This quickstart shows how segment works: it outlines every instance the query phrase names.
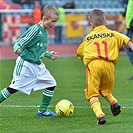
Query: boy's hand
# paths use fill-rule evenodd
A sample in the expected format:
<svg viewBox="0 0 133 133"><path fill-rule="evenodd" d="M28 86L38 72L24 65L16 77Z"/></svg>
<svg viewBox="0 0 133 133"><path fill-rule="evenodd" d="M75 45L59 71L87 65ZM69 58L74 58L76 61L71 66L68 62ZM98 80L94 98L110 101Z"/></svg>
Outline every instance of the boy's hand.
<svg viewBox="0 0 133 133"><path fill-rule="evenodd" d="M18 56L21 52L21 48L18 48L16 52L16 53Z"/></svg>
<svg viewBox="0 0 133 133"><path fill-rule="evenodd" d="M53 60L57 59L59 56L58 57L58 52L52 51L53 52L52 59Z"/></svg>

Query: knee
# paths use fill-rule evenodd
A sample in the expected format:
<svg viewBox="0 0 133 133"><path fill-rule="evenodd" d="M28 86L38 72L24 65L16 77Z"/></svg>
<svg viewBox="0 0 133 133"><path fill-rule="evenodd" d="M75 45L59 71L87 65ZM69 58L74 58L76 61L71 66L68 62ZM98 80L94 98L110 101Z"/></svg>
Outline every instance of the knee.
<svg viewBox="0 0 133 133"><path fill-rule="evenodd" d="M55 86L47 88L46 87L47 90L54 91L55 87Z"/></svg>
<svg viewBox="0 0 133 133"><path fill-rule="evenodd" d="M16 93L18 90L8 87L7 89L10 94Z"/></svg>

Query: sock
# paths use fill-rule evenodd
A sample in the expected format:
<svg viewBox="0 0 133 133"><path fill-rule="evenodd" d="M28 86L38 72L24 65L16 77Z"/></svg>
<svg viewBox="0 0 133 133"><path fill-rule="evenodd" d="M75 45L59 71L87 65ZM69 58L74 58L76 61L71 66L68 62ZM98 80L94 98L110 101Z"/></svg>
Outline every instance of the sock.
<svg viewBox="0 0 133 133"><path fill-rule="evenodd" d="M6 99L11 95L7 89L8 88L4 88L0 93L0 103L4 101Z"/></svg>
<svg viewBox="0 0 133 133"><path fill-rule="evenodd" d="M45 89L42 95L42 101L40 105L39 110L43 111L43 112L47 111L49 105L54 93L54 91L46 89Z"/></svg>
<svg viewBox="0 0 133 133"><path fill-rule="evenodd" d="M90 99L90 103L91 107L93 110L97 118L101 115L101 114L105 116L105 115L102 111L100 102L99 101L98 97L93 97Z"/></svg>
<svg viewBox="0 0 133 133"><path fill-rule="evenodd" d="M110 104L108 105L113 105L111 104L115 102L116 104L117 100L112 96L114 95L111 94L109 95L106 97L105 96L106 101Z"/></svg>

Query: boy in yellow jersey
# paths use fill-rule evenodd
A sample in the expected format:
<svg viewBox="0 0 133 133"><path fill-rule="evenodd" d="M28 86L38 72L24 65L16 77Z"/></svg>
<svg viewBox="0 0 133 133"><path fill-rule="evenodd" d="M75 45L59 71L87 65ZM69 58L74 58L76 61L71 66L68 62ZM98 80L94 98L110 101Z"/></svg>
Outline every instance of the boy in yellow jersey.
<svg viewBox="0 0 133 133"><path fill-rule="evenodd" d="M77 57L83 61L86 67L86 85L85 94L87 99L90 103L91 107L93 110L97 118L97 124L105 124L106 122L105 115L102 110L101 107L100 102L98 98L99 95L103 96L111 106L111 110L113 115L116 116L121 112L119 103L118 103L116 98L112 95L112 91L114 84L114 66L118 60L118 56L119 50L123 45L128 45L133 51L133 44L130 40L130 38L126 36L115 31L109 30L106 26L106 21L104 13L101 10L95 9L90 12L89 17L89 21L92 28L92 32L87 35L84 40L80 45L78 49L77 50Z"/></svg>

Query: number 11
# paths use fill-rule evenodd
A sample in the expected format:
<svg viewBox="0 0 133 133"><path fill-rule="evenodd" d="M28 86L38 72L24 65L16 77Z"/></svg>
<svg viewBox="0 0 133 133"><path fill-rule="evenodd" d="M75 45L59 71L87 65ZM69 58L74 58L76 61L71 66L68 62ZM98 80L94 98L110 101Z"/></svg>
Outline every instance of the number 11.
<svg viewBox="0 0 133 133"><path fill-rule="evenodd" d="M108 51L107 42L103 41L102 42L103 46L104 44L105 55L105 59L108 60ZM100 58L102 58L100 50L100 44L98 42L94 42L95 46L96 44L98 56Z"/></svg>

